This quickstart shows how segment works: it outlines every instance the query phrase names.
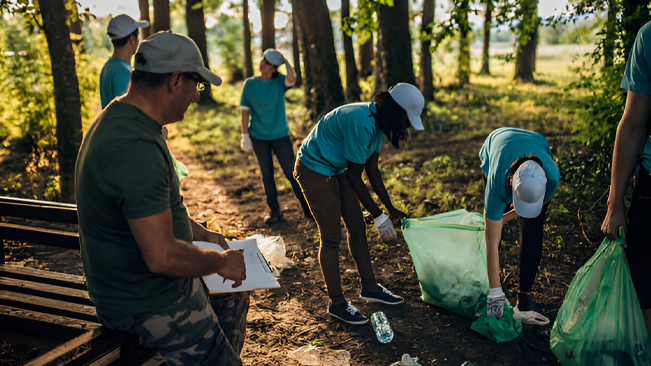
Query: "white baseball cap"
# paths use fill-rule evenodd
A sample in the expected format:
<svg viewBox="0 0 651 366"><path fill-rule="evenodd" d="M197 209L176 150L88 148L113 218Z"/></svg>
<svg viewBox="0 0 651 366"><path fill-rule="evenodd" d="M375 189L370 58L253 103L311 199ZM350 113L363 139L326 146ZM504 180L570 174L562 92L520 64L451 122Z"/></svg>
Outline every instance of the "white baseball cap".
<svg viewBox="0 0 651 366"><path fill-rule="evenodd" d="M277 67L283 64L284 62L284 58L282 54L278 51L270 48L264 51L263 56L269 63Z"/></svg>
<svg viewBox="0 0 651 366"><path fill-rule="evenodd" d="M123 38L128 36L132 33L137 29L143 27L147 27L150 25L149 21L137 21L125 14L121 14L110 19L107 29L107 33L111 39L118 39Z"/></svg>
<svg viewBox="0 0 651 366"><path fill-rule="evenodd" d="M396 103L405 110L412 126L417 130L422 131L424 128L420 116L423 110L425 103L424 97L417 87L407 83L399 83L389 90L389 93Z"/></svg>
<svg viewBox="0 0 651 366"><path fill-rule="evenodd" d="M222 82L221 78L205 67L203 61L202 56L194 41L187 36L169 31L160 31L141 42L137 50L134 65L134 69L152 73L162 74L171 73L178 71L185 72L194 72L200 75L202 79L214 85L219 86Z"/></svg>
<svg viewBox="0 0 651 366"><path fill-rule="evenodd" d="M515 172L512 183L514 209L519 216L526 218L535 218L541 213L546 190L546 174L542 167L536 162L532 160L526 160Z"/></svg>

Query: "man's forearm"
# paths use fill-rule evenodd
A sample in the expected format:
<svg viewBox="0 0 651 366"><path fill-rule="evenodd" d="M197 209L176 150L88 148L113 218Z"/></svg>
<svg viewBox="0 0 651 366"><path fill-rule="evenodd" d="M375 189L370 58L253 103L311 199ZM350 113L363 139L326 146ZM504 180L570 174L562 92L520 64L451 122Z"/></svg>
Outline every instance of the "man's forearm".
<svg viewBox="0 0 651 366"><path fill-rule="evenodd" d="M192 244L180 240L176 240L163 246L161 256L155 265L149 265L151 272L164 274L173 277L201 277L215 273L224 265L224 254L214 250L204 250Z"/></svg>
<svg viewBox="0 0 651 366"><path fill-rule="evenodd" d="M631 124L623 120L619 125L617 131L613 155L611 179L611 183L608 202L608 205L612 207L623 207L624 203L624 198L632 173L635 168L638 156L644 141L644 134L640 134Z"/></svg>
<svg viewBox="0 0 651 366"><path fill-rule="evenodd" d="M248 134L248 128L250 116L250 109L246 108L247 107L242 107L241 110L241 133L244 134Z"/></svg>

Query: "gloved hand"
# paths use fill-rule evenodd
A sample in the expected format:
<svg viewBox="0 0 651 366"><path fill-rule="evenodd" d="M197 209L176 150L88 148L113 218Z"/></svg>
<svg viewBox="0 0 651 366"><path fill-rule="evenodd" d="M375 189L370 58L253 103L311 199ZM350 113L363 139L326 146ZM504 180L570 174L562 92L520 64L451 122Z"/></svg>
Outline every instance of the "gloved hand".
<svg viewBox="0 0 651 366"><path fill-rule="evenodd" d="M250 140L249 134L242 134L242 137L240 145L242 150L246 152L249 152L253 150L251 139Z"/></svg>
<svg viewBox="0 0 651 366"><path fill-rule="evenodd" d="M493 317L502 318L504 310L504 305L507 301L505 295L500 287L498 288L493 288L489 290L487 305L487 317Z"/></svg>
<svg viewBox="0 0 651 366"><path fill-rule="evenodd" d="M380 235L382 239L397 239L397 234L389 217L383 212L381 215L374 219L375 226Z"/></svg>

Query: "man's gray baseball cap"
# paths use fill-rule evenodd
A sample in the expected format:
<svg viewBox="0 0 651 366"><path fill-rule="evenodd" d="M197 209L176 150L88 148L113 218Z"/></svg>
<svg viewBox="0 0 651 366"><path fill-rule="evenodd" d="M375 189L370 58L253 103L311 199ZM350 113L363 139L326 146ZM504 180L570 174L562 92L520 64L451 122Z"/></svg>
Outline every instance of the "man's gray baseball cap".
<svg viewBox="0 0 651 366"><path fill-rule="evenodd" d="M137 21L125 14L120 14L120 15L113 17L109 22L107 29L107 33L111 39L118 39L123 38L128 36L132 33L137 29L143 27L147 27L151 24L147 21Z"/></svg>
<svg viewBox="0 0 651 366"><path fill-rule="evenodd" d="M221 78L205 67L203 61L201 53L193 40L184 35L168 31L161 31L149 37L141 42L136 52L135 57L134 69L152 73L161 74L172 73L178 71L199 74L202 79L218 87L222 82Z"/></svg>

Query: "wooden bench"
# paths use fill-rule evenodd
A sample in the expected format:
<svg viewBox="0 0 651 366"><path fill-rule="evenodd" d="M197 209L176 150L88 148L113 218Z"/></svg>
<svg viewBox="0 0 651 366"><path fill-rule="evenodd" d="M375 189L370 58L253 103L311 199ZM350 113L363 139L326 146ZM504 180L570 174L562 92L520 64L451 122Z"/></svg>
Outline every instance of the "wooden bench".
<svg viewBox="0 0 651 366"><path fill-rule="evenodd" d="M80 276L9 265L0 263L0 323L3 331L18 336L22 341L38 343L46 351L26 364L31 366L44 365L136 365L158 366L167 364L157 356L155 350L143 347L138 336L128 333L109 330L99 324L94 307L88 295L84 277ZM78 233L74 231L36 227L24 219L63 224L77 224L76 205L1 197L0 199L0 231L4 251L4 240L11 240L79 250ZM11 222L7 218L19 219Z"/></svg>

